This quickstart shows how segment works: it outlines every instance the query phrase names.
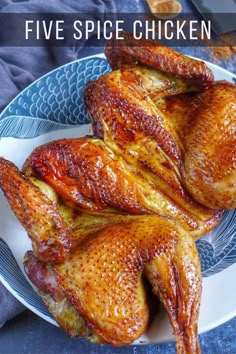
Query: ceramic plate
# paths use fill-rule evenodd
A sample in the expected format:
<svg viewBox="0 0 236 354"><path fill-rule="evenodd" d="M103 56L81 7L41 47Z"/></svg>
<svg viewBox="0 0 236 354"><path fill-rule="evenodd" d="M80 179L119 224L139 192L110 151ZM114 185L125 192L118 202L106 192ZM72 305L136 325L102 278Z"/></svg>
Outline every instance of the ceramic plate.
<svg viewBox="0 0 236 354"><path fill-rule="evenodd" d="M17 165L21 167L26 158L35 147L52 140L64 137L76 137L83 136L87 133L89 120L83 104L83 89L89 80L98 78L102 74L109 71L109 67L105 58L101 55L87 58L70 63L57 69L42 77L27 88L10 103L0 116L0 155L11 160ZM223 220L216 229L196 242L201 256L203 275L203 291L199 324L200 333L219 325L236 315L236 217L236 212L230 211L225 213ZM1 191L0 194L0 279L10 292L27 307L39 316L56 325L54 320L31 285L25 277L22 263L24 254L32 246L25 232L11 211ZM135 343L159 343L174 339L164 311L160 312L150 329ZM223 79L231 82L236 81L234 75L214 65L207 63L214 73L216 79Z"/></svg>

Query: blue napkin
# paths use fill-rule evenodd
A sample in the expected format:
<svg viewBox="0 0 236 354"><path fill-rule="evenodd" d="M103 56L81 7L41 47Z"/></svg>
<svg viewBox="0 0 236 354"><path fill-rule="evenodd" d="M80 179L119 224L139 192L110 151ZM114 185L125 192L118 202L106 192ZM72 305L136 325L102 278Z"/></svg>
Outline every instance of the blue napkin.
<svg viewBox="0 0 236 354"><path fill-rule="evenodd" d="M25 309L23 305L15 299L1 283L0 284L0 328L2 327L7 320L11 319L20 313Z"/></svg>
<svg viewBox="0 0 236 354"><path fill-rule="evenodd" d="M2 47L0 42L0 76L1 80L0 87L0 111L22 90L32 82L39 77L57 67L66 63L77 59L89 53L89 48L73 47ZM96 14L101 13L115 13L115 6L113 0L88 0L84 1L74 0L28 0L24 1L18 0L0 0L0 12L19 13L27 13L31 12L38 13L92 13ZM0 327L9 319L21 312L24 308L4 287L0 282Z"/></svg>

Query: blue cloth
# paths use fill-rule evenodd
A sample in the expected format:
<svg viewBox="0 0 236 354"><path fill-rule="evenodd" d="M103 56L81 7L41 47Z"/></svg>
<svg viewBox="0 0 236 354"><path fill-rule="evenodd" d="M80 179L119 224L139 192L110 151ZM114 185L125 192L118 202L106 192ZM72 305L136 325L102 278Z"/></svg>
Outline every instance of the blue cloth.
<svg viewBox="0 0 236 354"><path fill-rule="evenodd" d="M47 72L57 67L66 63L77 59L80 55L81 48L75 47L52 47L48 48L44 47L0 47L0 71L1 83L0 106L0 112L5 105L23 89L33 81ZM74 0L38 0L20 1L0 0L0 12L19 13L26 13L30 12L41 13L74 13L89 12L94 14L105 13L111 13L115 12L115 8L113 0L88 0L84 1Z"/></svg>
<svg viewBox="0 0 236 354"><path fill-rule="evenodd" d="M20 313L25 309L23 305L14 298L0 282L0 328L4 325L6 321L14 317Z"/></svg>
<svg viewBox="0 0 236 354"><path fill-rule="evenodd" d="M2 47L0 42L0 76L1 80L0 103L0 111L22 90L32 82L39 77L57 67L66 63L77 59L86 54L86 49L79 47ZM85 13L89 12L94 14L115 13L115 6L113 0L88 0L84 1L74 0L30 0L26 1L14 0L0 0L0 12L17 13L26 13L30 12L41 13L54 13L58 12L63 13ZM0 327L9 319L21 312L24 308L4 287L0 282Z"/></svg>

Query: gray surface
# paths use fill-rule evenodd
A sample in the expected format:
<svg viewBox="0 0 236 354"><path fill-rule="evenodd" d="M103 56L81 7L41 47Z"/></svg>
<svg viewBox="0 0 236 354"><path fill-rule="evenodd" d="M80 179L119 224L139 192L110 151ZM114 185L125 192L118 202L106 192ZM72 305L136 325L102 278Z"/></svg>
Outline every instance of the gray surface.
<svg viewBox="0 0 236 354"><path fill-rule="evenodd" d="M112 348L109 346L102 346L89 344L86 340L78 340L69 339L62 330L46 322L30 312L31 311L27 311L7 323L0 332L0 354L73 354L77 353L86 354L103 354L107 353L112 354L175 354L175 347L174 343L158 345L132 346L119 348ZM236 341L235 337L236 329L236 318L225 324L200 336L202 354L236 354Z"/></svg>
<svg viewBox="0 0 236 354"><path fill-rule="evenodd" d="M236 30L236 22L235 18L236 6L236 1L234 0L219 1L211 0L192 0L192 1L196 7L202 14L206 20L212 20L212 27L215 32L220 35L221 34L231 32ZM230 14L233 13L233 16L222 16L222 14Z"/></svg>

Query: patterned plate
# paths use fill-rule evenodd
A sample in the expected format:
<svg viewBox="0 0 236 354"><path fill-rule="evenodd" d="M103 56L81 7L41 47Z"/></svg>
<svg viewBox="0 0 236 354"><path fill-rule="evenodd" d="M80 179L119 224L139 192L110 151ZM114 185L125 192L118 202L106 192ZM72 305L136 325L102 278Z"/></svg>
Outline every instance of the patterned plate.
<svg viewBox="0 0 236 354"><path fill-rule="evenodd" d="M12 160L20 167L33 148L48 141L64 137L74 137L83 136L87 133L89 120L83 104L83 89L89 80L98 78L102 74L109 71L109 67L102 54L73 62L63 66L42 77L27 88L12 101L0 115L0 155ZM199 325L200 333L218 325L236 315L236 302L235 298L236 288L236 212L230 211L225 213L222 222L214 230L197 241L197 246L200 253L203 273L203 293ZM14 216L0 191L1 218L0 223L0 279L15 297L34 312L51 323L56 324L39 297L25 277L22 262L25 251L31 248L30 242L25 232ZM150 329L136 344L140 342L155 343L162 342L173 339L169 325L164 312L160 312L156 320ZM236 78L230 73L214 65L207 63L214 73L216 78L235 82Z"/></svg>

